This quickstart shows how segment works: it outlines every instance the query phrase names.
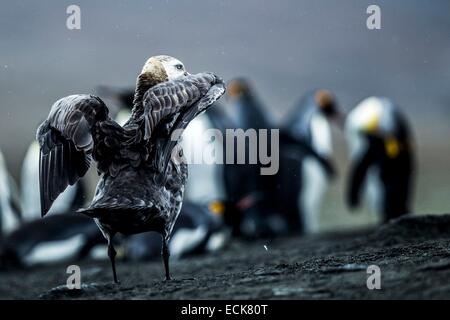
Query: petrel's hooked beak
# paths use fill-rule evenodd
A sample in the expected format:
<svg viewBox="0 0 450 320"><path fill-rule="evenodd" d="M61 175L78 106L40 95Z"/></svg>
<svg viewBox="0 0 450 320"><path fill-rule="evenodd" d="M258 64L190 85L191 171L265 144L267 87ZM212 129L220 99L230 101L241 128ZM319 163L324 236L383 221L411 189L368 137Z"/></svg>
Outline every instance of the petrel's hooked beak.
<svg viewBox="0 0 450 320"><path fill-rule="evenodd" d="M188 76L191 74L189 72L185 71L184 74L184 76Z"/></svg>

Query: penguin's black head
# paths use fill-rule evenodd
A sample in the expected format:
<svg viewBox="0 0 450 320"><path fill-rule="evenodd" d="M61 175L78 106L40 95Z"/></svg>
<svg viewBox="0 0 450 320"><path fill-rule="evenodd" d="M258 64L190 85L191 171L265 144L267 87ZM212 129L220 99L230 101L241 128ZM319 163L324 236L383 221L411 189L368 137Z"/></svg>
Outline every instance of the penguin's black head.
<svg viewBox="0 0 450 320"><path fill-rule="evenodd" d="M339 109L336 100L334 96L331 92L327 90L323 89L319 90L315 93L314 98L316 104L323 114L328 118L333 118L339 115Z"/></svg>

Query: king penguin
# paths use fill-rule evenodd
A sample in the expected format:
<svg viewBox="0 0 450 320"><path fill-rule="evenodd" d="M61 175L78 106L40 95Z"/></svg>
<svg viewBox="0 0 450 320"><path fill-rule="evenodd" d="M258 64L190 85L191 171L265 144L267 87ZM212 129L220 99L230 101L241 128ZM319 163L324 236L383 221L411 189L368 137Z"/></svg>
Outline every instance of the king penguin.
<svg viewBox="0 0 450 320"><path fill-rule="evenodd" d="M224 208L221 203L214 201L207 205L200 205L190 202L185 202L182 208L178 219L174 226L173 235L169 243L172 258L179 259L191 255L207 253L218 251L226 245L228 238L228 234L224 231L222 217ZM150 232L130 236L125 239L124 243L125 259L132 261L144 261L159 258L161 245L161 238L157 233Z"/></svg>
<svg viewBox="0 0 450 320"><path fill-rule="evenodd" d="M395 103L390 99L383 97L369 97L360 102L348 115L346 120L345 129L350 152L351 164L346 199L348 206L353 209L359 205L364 182L366 182L368 196L374 211L381 215L381 220L385 222L410 212L414 167L414 143L409 124L406 118Z"/></svg>
<svg viewBox="0 0 450 320"><path fill-rule="evenodd" d="M275 183L275 175L262 175L260 170L263 166L260 162L250 163L250 151L259 151L260 143L258 133L266 129L268 137L267 141L271 141L271 131L274 127L271 117L266 111L250 81L244 78L235 78L228 83L226 112L233 129L242 130L246 135L251 129L255 132L258 140L253 142L257 145L252 147L250 137L245 143L245 150L236 149L238 144L234 139L233 163L228 163L225 167L225 182L228 193L228 203L230 208L227 212L227 219L232 227L234 235L242 236L246 238L271 237L283 232L287 227L286 223L277 215L275 210L276 202L272 190ZM245 151L245 164L238 163L237 158ZM268 154L272 153L270 143L267 147ZM227 136L227 145L231 139ZM229 152L227 147L225 153Z"/></svg>
<svg viewBox="0 0 450 320"><path fill-rule="evenodd" d="M16 229L5 237L3 242L0 245L0 269L23 268L39 265L44 265L66 262L75 262L88 256L94 247L105 244L104 238L94 222L88 217L74 213L61 213L42 219L35 219L31 221L25 221Z"/></svg>
<svg viewBox="0 0 450 320"><path fill-rule="evenodd" d="M332 135L330 123L335 122L339 124L341 118L337 102L333 94L329 90L320 89L308 93L301 99L282 126L282 131L280 137L280 167L278 188L279 200L287 217L292 230L307 233L317 232L319 228L319 212L321 203L328 186L329 180L334 176L335 171L332 159Z"/></svg>

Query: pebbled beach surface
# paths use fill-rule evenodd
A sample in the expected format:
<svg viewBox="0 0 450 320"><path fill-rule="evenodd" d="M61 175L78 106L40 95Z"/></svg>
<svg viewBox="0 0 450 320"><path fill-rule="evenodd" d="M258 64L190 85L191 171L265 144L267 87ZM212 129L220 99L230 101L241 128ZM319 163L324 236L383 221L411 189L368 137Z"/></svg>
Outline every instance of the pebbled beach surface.
<svg viewBox="0 0 450 320"><path fill-rule="evenodd" d="M213 254L196 256L172 262L173 281L163 282L163 262L134 263L118 261L118 274L121 285L111 284L111 270L108 262L85 261L80 263L82 286L81 290L68 290L65 285L68 275L66 271L67 265L61 265L14 271L0 272L0 298L5 299L450 299L450 215L414 216L401 218L375 229L348 233L328 234L299 238L282 238L275 240L260 240L251 242L233 241L223 251ZM367 267L377 265L381 272L381 290L371 290L367 289Z"/></svg>

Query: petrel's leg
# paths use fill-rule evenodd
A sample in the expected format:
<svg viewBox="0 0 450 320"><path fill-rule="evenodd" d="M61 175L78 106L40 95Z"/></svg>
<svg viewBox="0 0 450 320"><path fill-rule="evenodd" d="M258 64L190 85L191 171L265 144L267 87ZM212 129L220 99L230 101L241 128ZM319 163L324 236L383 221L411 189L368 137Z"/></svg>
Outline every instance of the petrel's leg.
<svg viewBox="0 0 450 320"><path fill-rule="evenodd" d="M169 269L169 263L170 251L168 245L169 237L168 237L164 235L162 241L162 254L165 270L165 277L167 281L170 280L171 280Z"/></svg>
<svg viewBox="0 0 450 320"><path fill-rule="evenodd" d="M107 237L108 243L108 255L111 262L112 268L113 273L114 283L119 283L117 279L117 277L115 263L116 252L113 245L113 236L115 235L110 234L108 238Z"/></svg>

